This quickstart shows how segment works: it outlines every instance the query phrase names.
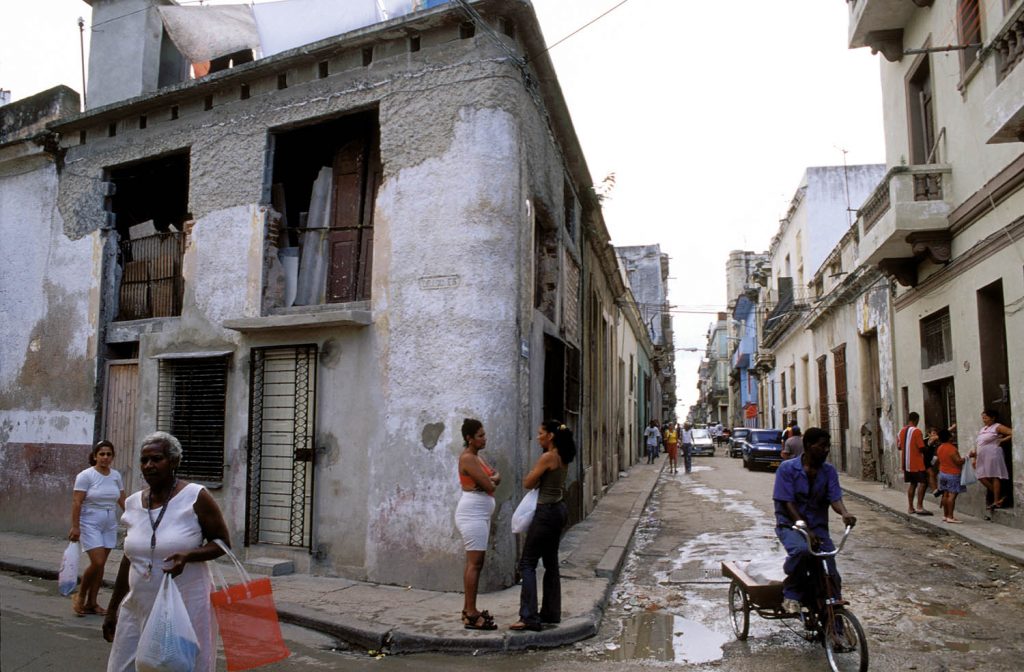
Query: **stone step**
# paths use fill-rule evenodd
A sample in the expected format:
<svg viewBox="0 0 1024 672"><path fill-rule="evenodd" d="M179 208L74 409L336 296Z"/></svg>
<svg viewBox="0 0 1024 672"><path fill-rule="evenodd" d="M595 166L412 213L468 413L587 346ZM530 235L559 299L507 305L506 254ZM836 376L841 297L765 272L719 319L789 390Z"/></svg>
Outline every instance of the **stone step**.
<svg viewBox="0 0 1024 672"><path fill-rule="evenodd" d="M246 559L243 564L248 572L253 575L268 576L273 577L293 574L295 571L294 563L290 560L266 557L259 557Z"/></svg>

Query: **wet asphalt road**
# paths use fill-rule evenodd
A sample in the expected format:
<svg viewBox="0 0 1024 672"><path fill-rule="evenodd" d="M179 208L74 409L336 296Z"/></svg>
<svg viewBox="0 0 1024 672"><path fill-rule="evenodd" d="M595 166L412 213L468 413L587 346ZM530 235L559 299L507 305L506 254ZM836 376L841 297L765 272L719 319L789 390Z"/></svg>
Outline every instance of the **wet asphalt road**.
<svg viewBox="0 0 1024 672"><path fill-rule="evenodd" d="M770 497L773 473L743 471L739 460L723 456L696 458L693 475L663 473L651 501L597 637L561 650L480 656L431 655L371 657L317 633L285 625L284 631L294 655L289 661L262 669L286 671L304 669L469 671L484 668L495 671L531 669L565 672L670 667L674 669L784 672L826 670L823 649L800 638L779 621L764 621L752 615L750 640L738 643L732 633L726 606L727 586L719 571L721 560L761 559L771 564L782 555L774 536ZM996 672L1024 669L1024 591L1024 568L942 535L935 534L851 498L846 504L860 521L839 560L845 595L868 633L872 670L980 670ZM98 635L99 618L75 618L52 582L0 573L0 669L30 672L68 669L103 670L108 646Z"/></svg>

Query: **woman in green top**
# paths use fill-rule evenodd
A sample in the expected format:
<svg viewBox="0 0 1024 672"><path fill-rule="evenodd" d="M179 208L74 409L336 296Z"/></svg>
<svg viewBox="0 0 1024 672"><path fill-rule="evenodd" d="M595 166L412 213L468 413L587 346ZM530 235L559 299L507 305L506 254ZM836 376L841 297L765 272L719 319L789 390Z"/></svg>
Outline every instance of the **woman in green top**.
<svg viewBox="0 0 1024 672"><path fill-rule="evenodd" d="M561 618L560 578L558 562L558 554L561 532L568 520L568 509L563 497L568 464L576 457L576 447L571 430L555 419L542 422L536 439L544 451L523 482L525 489L539 488L538 504L524 544L519 566L522 579L520 602L520 620L509 627L513 630L541 630L544 623L559 623ZM543 599L539 612L537 590L536 571L540 559L544 562Z"/></svg>

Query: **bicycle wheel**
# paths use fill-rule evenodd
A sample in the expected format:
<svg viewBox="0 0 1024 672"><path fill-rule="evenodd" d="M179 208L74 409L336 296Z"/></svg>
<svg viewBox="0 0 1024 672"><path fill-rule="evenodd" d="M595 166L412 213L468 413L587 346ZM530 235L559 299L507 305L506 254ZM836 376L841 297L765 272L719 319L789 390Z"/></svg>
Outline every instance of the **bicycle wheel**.
<svg viewBox="0 0 1024 672"><path fill-rule="evenodd" d="M733 580L730 586L729 593L729 607L730 615L734 631L738 639L742 641L748 639L750 607L747 594L738 581Z"/></svg>
<svg viewBox="0 0 1024 672"><path fill-rule="evenodd" d="M840 606L830 610L823 635L826 654L832 672L866 672L868 668L868 649L864 630L855 615Z"/></svg>

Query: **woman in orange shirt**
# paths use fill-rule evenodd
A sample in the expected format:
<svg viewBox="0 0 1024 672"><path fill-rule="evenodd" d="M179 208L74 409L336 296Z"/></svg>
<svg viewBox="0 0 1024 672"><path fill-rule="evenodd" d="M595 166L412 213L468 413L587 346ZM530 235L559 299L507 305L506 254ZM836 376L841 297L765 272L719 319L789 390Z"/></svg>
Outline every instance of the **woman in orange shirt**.
<svg viewBox="0 0 1024 672"><path fill-rule="evenodd" d="M493 630L497 627L488 611L479 611L476 604L479 580L488 544L491 518L495 507L494 492L501 480L500 474L484 461L478 453L486 447L486 434L480 420L465 418L461 430L465 448L459 459L458 472L462 493L455 514L455 522L464 542L466 554L466 563L464 571L464 608L462 612L462 621L466 629Z"/></svg>
<svg viewBox="0 0 1024 672"><path fill-rule="evenodd" d="M966 459L961 457L956 446L950 442L951 436L950 430L942 429L937 432L940 444L937 449L936 453L939 465L939 489L941 493L941 504L944 515L943 521L947 523L962 523L954 516L955 502L959 493L966 489L961 484L961 468Z"/></svg>

